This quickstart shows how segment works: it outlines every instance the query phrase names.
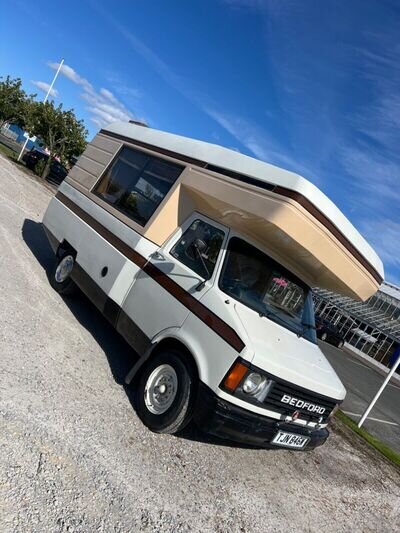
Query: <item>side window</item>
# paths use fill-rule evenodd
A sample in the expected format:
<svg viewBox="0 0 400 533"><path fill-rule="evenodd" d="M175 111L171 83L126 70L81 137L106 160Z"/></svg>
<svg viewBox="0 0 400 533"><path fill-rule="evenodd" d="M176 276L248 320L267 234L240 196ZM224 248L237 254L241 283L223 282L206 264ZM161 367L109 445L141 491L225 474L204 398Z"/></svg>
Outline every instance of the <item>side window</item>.
<svg viewBox="0 0 400 533"><path fill-rule="evenodd" d="M224 237L224 232L202 220L195 220L187 230L183 234L180 240L175 244L170 253L175 258L205 279L209 279L212 275L221 247Z"/></svg>
<svg viewBox="0 0 400 533"><path fill-rule="evenodd" d="M167 194L181 173L184 167L131 148L123 147L111 166L104 175L93 192L108 203L131 218L136 222L143 226L147 223L163 199Z"/></svg>

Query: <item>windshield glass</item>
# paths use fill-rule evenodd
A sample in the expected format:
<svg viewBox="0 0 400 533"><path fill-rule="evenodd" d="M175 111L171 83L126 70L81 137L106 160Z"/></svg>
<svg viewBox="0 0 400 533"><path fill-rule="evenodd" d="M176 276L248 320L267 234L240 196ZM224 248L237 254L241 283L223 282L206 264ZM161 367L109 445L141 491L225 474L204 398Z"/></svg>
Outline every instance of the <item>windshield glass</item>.
<svg viewBox="0 0 400 533"><path fill-rule="evenodd" d="M232 237L229 242L228 248L219 283L221 290L252 309L296 333L315 343L317 342L315 330L314 312L311 289L297 277L260 250L237 237Z"/></svg>

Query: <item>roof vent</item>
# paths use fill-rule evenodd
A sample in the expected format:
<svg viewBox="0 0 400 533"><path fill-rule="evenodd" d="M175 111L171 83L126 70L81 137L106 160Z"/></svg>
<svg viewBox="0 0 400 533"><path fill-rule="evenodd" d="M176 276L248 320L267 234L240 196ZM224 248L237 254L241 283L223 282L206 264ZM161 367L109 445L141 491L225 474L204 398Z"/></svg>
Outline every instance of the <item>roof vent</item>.
<svg viewBox="0 0 400 533"><path fill-rule="evenodd" d="M135 120L131 119L130 121L129 119L129 123L134 124L145 127L149 127L147 123L143 121L139 120Z"/></svg>

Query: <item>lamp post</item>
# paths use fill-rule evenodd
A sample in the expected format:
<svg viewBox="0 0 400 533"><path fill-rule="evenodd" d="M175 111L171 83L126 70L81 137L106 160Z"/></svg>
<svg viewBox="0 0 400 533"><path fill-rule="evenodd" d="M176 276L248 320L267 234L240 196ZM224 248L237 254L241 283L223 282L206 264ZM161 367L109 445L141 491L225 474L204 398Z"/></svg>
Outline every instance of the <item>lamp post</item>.
<svg viewBox="0 0 400 533"><path fill-rule="evenodd" d="M54 85L62 66L64 62L64 58L63 58L60 63L53 79L51 85L50 85L45 97L43 103L46 103ZM19 162L21 158L29 140L29 136L28 135L22 147L19 155L17 159Z"/></svg>
<svg viewBox="0 0 400 533"><path fill-rule="evenodd" d="M375 404L386 387L394 373L400 364L400 350L396 361L393 365L391 369L379 390L365 411L360 420L358 424L358 428L362 426Z"/></svg>

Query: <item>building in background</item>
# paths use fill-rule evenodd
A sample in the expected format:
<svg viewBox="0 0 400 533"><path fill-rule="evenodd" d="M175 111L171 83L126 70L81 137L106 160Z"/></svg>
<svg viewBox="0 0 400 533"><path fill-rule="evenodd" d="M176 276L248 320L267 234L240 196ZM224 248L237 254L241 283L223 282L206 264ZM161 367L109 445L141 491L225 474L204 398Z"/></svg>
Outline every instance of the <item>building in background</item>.
<svg viewBox="0 0 400 533"><path fill-rule="evenodd" d="M384 282L377 293L365 302L358 302L347 297L336 294L324 289L314 289L314 296L316 315L327 320L338 328L349 348L360 351L384 365L390 367L400 345L400 288L390 283Z"/></svg>

